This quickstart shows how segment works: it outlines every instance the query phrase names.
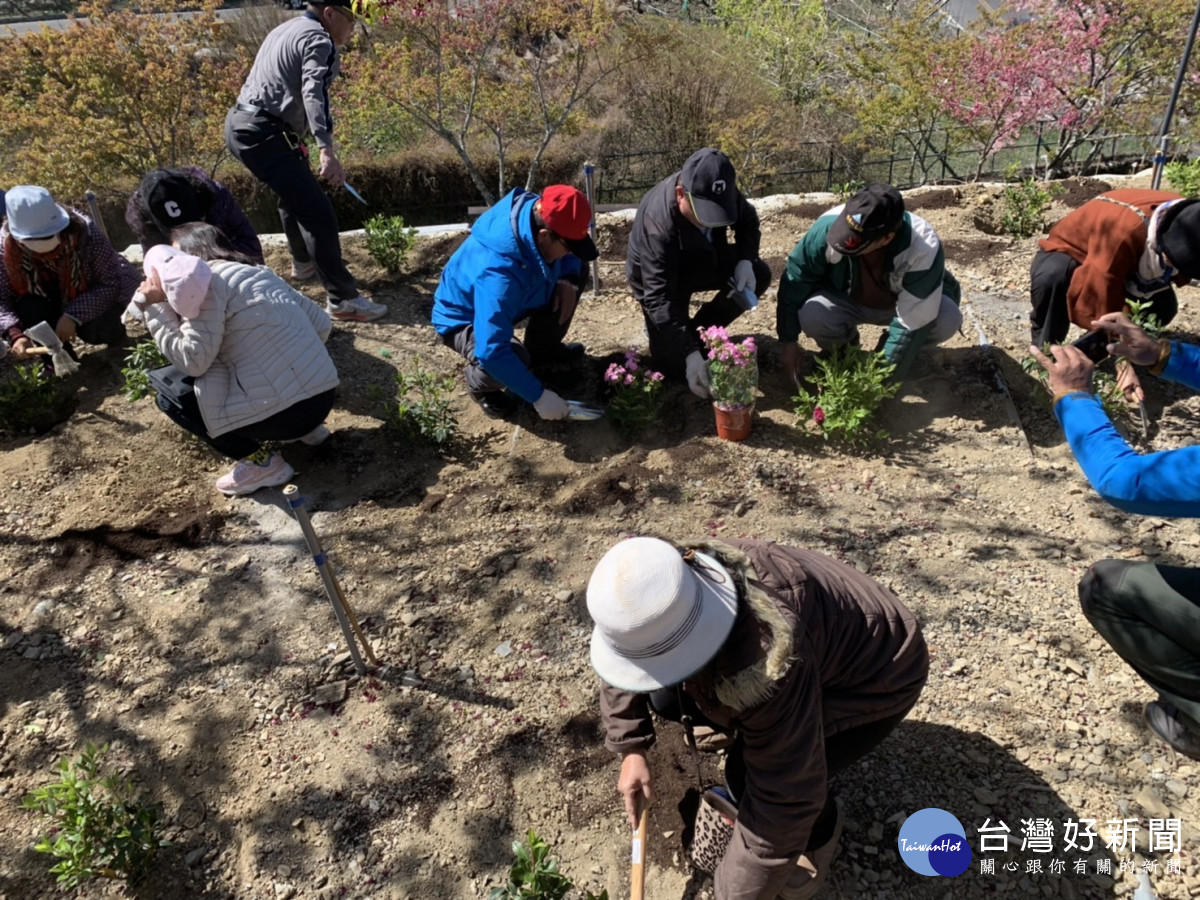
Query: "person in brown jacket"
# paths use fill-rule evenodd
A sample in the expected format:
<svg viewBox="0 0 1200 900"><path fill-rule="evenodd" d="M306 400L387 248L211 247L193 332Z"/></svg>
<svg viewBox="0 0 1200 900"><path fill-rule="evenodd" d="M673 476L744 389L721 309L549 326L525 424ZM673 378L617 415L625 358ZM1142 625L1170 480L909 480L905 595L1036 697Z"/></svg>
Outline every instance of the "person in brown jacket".
<svg viewBox="0 0 1200 900"><path fill-rule="evenodd" d="M1176 316L1177 300L1172 285L1181 286L1200 276L1200 201L1167 192L1142 189L1121 189L1100 194L1059 220L1040 243L1031 268L1031 340L1036 347L1063 342L1072 322L1086 330L1102 315L1125 311L1127 297L1149 304L1148 311L1164 326Z"/></svg>
<svg viewBox="0 0 1200 900"><path fill-rule="evenodd" d="M623 756L618 787L633 825L639 803L652 798L653 788L646 753L656 739L650 710L675 719L686 713L692 721L735 736L725 763L726 783L738 809L733 836L714 875L716 900L791 900L813 896L828 873L841 828L840 814L827 786L832 775L869 753L894 729L916 702L928 674L928 653L916 618L888 589L851 568L813 552L760 541L742 540L682 547L656 538L634 537L615 545L598 563L589 582L586 601L595 625L591 641L591 662L604 682L600 698L607 748Z"/></svg>

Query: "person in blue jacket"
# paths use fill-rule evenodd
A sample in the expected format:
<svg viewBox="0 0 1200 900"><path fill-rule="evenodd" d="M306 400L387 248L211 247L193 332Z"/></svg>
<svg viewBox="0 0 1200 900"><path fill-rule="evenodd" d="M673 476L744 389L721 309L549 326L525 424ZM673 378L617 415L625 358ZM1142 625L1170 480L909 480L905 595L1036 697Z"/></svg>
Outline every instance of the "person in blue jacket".
<svg viewBox="0 0 1200 900"><path fill-rule="evenodd" d="M463 374L470 394L490 416L513 414L522 400L532 404L542 419L564 419L570 412L566 401L541 383L530 367L582 355L582 344L563 345L583 286L583 263L593 261L599 254L588 232L592 214L586 196L573 187L552 184L540 195L516 188L488 210L475 223L467 239L451 257L443 271L434 298L432 322L443 341L469 361ZM515 325L528 319L523 342L514 339Z"/></svg>
<svg viewBox="0 0 1200 900"><path fill-rule="evenodd" d="M1160 696L1144 707L1144 717L1151 730L1179 753L1200 760L1200 569L1111 559L1095 563L1079 584L1082 613L1111 646ZM1142 455L1133 450L1115 429L1092 390L1093 362L1073 346L1052 346L1052 360L1035 347L1029 348L1049 373L1055 411L1073 453L1088 480L1104 499L1125 512L1158 516L1200 517L1200 445ZM1109 313L1090 323L1093 330L1105 329L1112 339L1107 351L1144 367L1152 374L1200 391L1200 347L1165 340L1155 341L1122 313Z"/></svg>

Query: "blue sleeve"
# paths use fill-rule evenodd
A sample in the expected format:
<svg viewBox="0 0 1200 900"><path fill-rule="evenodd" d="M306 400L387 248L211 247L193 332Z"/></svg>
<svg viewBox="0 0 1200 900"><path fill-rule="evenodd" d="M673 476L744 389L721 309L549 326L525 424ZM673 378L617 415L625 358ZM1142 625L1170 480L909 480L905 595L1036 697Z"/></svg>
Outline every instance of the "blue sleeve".
<svg viewBox="0 0 1200 900"><path fill-rule="evenodd" d="M474 289L475 309L474 326L475 356L488 375L502 383L515 394L530 403L537 402L543 391L543 386L512 349L514 317L505 307L505 299L522 289L514 282L511 273L502 268L488 267L477 280Z"/></svg>
<svg viewBox="0 0 1200 900"><path fill-rule="evenodd" d="M1142 455L1132 449L1108 419L1098 398L1090 394L1079 392L1066 395L1055 404L1055 412L1064 430L1068 442L1084 474L1103 499L1123 511L1139 514L1169 517L1200 517L1200 445Z"/></svg>
<svg viewBox="0 0 1200 900"><path fill-rule="evenodd" d="M1200 390L1200 346L1171 342L1171 354L1161 376L1166 380L1181 384L1194 390Z"/></svg>

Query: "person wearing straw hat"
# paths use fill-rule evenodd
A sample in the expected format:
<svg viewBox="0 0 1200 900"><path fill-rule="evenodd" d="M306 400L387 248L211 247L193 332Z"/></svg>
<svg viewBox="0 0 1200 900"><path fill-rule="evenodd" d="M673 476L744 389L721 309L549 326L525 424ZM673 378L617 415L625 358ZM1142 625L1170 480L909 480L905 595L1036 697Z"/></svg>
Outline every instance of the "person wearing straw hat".
<svg viewBox="0 0 1200 900"><path fill-rule="evenodd" d="M612 547L594 568L587 590L587 606L595 625L591 641L591 663L604 682L599 695L607 748L623 756L618 786L632 825L640 802L652 799L653 784L646 754L656 739L651 710L671 719L683 717L734 736L725 767L727 787L738 808L733 836L714 875L716 900L792 900L814 895L826 877L841 833L840 814L829 788L830 776L866 755L894 729L916 702L928 674L928 653L916 618L889 590L854 569L816 553L762 541L740 540L680 546L657 538L635 536Z"/></svg>
<svg viewBox="0 0 1200 900"><path fill-rule="evenodd" d="M0 230L0 332L9 340L14 358L23 360L35 346L24 330L47 321L65 345L76 338L87 344L122 345L127 333L119 317L138 286L138 273L114 248L98 226L81 213L59 205L46 188L20 184L8 190L5 196L6 219Z"/></svg>

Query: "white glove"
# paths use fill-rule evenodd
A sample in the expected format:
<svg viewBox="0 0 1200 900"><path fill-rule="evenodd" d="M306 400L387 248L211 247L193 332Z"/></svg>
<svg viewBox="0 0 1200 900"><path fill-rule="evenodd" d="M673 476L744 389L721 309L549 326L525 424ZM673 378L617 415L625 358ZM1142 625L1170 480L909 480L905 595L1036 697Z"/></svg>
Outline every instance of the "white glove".
<svg viewBox="0 0 1200 900"><path fill-rule="evenodd" d="M570 410L567 401L552 391L545 388L538 400L533 404L540 417L547 420L559 420L567 418Z"/></svg>
<svg viewBox="0 0 1200 900"><path fill-rule="evenodd" d="M736 264L733 277L736 290L741 291L749 290L753 291L756 283L753 264L750 260L743 259Z"/></svg>
<svg viewBox="0 0 1200 900"><path fill-rule="evenodd" d="M686 379L689 387L693 393L702 398L709 399L711 395L709 390L710 380L707 364L699 351L693 351L686 359Z"/></svg>

